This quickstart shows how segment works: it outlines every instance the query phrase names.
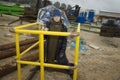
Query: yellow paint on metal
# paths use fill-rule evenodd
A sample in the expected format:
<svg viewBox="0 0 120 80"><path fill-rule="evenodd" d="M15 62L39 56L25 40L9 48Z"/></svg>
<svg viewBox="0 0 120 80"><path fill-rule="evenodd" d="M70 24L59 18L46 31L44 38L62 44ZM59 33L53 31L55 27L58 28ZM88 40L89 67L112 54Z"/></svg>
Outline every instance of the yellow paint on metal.
<svg viewBox="0 0 120 80"><path fill-rule="evenodd" d="M33 34L41 34L41 31L35 30L18 30L17 28L16 32L20 33Z"/></svg>
<svg viewBox="0 0 120 80"><path fill-rule="evenodd" d="M18 30L17 28L16 32L20 33L33 34L42 34L47 35L60 36L69 36L71 34L68 32L57 32L53 31L55 32L51 31L45 31L33 30Z"/></svg>
<svg viewBox="0 0 120 80"><path fill-rule="evenodd" d="M68 66L55 64L44 63L44 65L43 63L44 67L46 67L57 68L62 69L70 69L70 67ZM31 65L41 66L41 63L37 62L25 61L16 61L22 64L26 64Z"/></svg>
<svg viewBox="0 0 120 80"><path fill-rule="evenodd" d="M34 23L33 23L20 26L15 27L15 29L21 29L30 27L35 26L36 26L40 23L38 22Z"/></svg>
<svg viewBox="0 0 120 80"><path fill-rule="evenodd" d="M51 31L43 31L41 32L45 35L49 35L58 36L69 36L71 34L68 32L57 32L53 31L55 32Z"/></svg>
<svg viewBox="0 0 120 80"><path fill-rule="evenodd" d="M39 22L35 22L37 23L33 23L21 26L15 28L15 30L16 34L15 32L16 39L15 37L16 41L16 46L17 60L18 76L18 80L21 80L21 64L25 64L32 65L40 66L40 80L44 80L44 67L58 68L61 69L70 69L70 66L60 65L56 64L44 63L44 35L48 35L59 36L68 36L71 34L68 32L61 32L45 31L41 31L40 28L41 30ZM39 41L37 42L27 49L20 54L19 38L19 33L35 34L39 35ZM41 62L36 62L24 61L20 60L20 57L27 53L27 52L37 45L39 44L39 61ZM76 36L76 45L75 54L74 63L77 67L78 63L79 49L79 44L80 36ZM27 28L32 26L38 26L38 30L22 30L23 28ZM76 80L77 78L77 70L79 69L75 68L74 71L73 80ZM77 32L80 32L80 24L78 24Z"/></svg>
<svg viewBox="0 0 120 80"><path fill-rule="evenodd" d="M22 56L24 55L33 48L39 44L39 41L37 42L25 50L19 55Z"/></svg>
<svg viewBox="0 0 120 80"><path fill-rule="evenodd" d="M74 63L77 67L78 66L78 62L79 50L79 44L80 36L76 36L76 41L75 54ZM74 69L73 80L77 80L77 74L78 68L76 68ZM77 32L80 32L80 22L78 25Z"/></svg>
<svg viewBox="0 0 120 80"><path fill-rule="evenodd" d="M39 58L41 66L40 67L40 80L44 80L44 36L45 35L41 34L39 36L39 43L40 41L39 48L39 57L40 59Z"/></svg>
<svg viewBox="0 0 120 80"><path fill-rule="evenodd" d="M47 67L55 68L64 69L69 69L71 67L68 66L55 64L44 63L44 66Z"/></svg>
<svg viewBox="0 0 120 80"><path fill-rule="evenodd" d="M38 30L41 30L41 27L40 24L38 24ZM38 22L39 23L39 22Z"/></svg>
<svg viewBox="0 0 120 80"><path fill-rule="evenodd" d="M40 62L36 62L26 61L20 61L22 60L19 61L17 60L18 63L23 64L31 65L40 66L41 65Z"/></svg>
<svg viewBox="0 0 120 80"><path fill-rule="evenodd" d="M15 34L16 47L17 59L18 60L20 60L20 50L19 39L19 35L20 34L16 33ZM18 75L18 80L21 80L21 64L17 62Z"/></svg>
<svg viewBox="0 0 120 80"><path fill-rule="evenodd" d="M77 32L80 32L80 26L81 28L80 24L81 23L78 23Z"/></svg>

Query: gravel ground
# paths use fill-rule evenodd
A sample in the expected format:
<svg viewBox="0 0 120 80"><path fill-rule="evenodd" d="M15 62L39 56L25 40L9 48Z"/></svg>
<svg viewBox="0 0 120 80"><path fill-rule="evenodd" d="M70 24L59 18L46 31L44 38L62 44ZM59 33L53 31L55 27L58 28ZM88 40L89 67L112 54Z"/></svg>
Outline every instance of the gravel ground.
<svg viewBox="0 0 120 80"><path fill-rule="evenodd" d="M79 53L79 57L78 74L78 80L120 80L120 38L111 37L107 37L99 36L99 34L92 33L81 31L81 33L80 33L82 40L83 38L85 42L85 46L87 49L87 51ZM0 45L5 44L12 42L14 42L14 34L9 32L9 29L17 25L20 25L18 21L17 23L15 23L10 26L6 25L4 26L0 26ZM67 74L59 72L54 71L50 71L46 70L45 73L45 80L73 80ZM17 17L7 15L3 15L3 17L0 17L0 24L6 24L13 20L15 20L19 18ZM22 68L22 80L25 80L30 73L30 69L34 67L32 66L26 66ZM17 70L1 78L0 79L1 80L17 80ZM73 62L74 53L74 49L70 49L69 46L69 42L68 45L66 52L67 54L67 56L70 62ZM0 65L4 64L11 60L13 58L10 58L6 59L0 60ZM32 80L40 80L39 77L39 72L38 70ZM23 39L30 38L26 35L22 35L20 39L22 40ZM100 48L99 49L95 49L89 46L91 45L91 44L96 46ZM8 33L9 33L13 36L4 36ZM26 24L28 23L23 23Z"/></svg>

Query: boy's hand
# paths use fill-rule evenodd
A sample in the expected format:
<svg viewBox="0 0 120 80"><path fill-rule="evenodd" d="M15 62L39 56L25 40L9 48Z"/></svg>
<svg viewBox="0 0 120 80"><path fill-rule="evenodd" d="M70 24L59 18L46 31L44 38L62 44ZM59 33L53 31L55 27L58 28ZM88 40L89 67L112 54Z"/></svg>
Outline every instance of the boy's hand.
<svg viewBox="0 0 120 80"><path fill-rule="evenodd" d="M9 32L14 33L15 33L15 32L14 28L11 28L10 27Z"/></svg>
<svg viewBox="0 0 120 80"><path fill-rule="evenodd" d="M45 27L44 31L48 31L50 29L46 28Z"/></svg>
<svg viewBox="0 0 120 80"><path fill-rule="evenodd" d="M79 36L79 33L81 32L73 32L69 35L72 36Z"/></svg>

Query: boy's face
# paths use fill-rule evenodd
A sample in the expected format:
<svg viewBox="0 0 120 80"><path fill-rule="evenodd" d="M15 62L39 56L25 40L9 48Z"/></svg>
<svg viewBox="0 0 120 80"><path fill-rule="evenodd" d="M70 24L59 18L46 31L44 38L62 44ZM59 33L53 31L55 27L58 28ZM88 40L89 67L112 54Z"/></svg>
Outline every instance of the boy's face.
<svg viewBox="0 0 120 80"><path fill-rule="evenodd" d="M55 22L59 22L60 20L60 16L54 16L53 19Z"/></svg>

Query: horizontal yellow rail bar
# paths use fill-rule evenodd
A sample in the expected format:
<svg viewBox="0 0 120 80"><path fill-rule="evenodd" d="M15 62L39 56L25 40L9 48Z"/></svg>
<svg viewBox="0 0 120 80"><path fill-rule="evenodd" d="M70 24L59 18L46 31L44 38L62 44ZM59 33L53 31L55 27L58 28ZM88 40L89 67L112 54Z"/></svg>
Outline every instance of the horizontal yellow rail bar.
<svg viewBox="0 0 120 80"><path fill-rule="evenodd" d="M30 27L34 26L39 25L39 22L34 23L28 24L27 24L20 26L15 27L15 29L20 29Z"/></svg>
<svg viewBox="0 0 120 80"><path fill-rule="evenodd" d="M42 34L47 35L60 36L69 36L71 34L68 32L57 32L53 31L55 32L51 31L44 31L32 30L17 30L19 29L15 30L15 32L22 33L35 34Z"/></svg>
<svg viewBox="0 0 120 80"><path fill-rule="evenodd" d="M47 67L55 68L64 69L70 69L70 66L60 65L56 64L44 63L44 66Z"/></svg>
<svg viewBox="0 0 120 80"><path fill-rule="evenodd" d="M41 31L35 30L21 30L15 29L15 32L20 33L33 34L41 34Z"/></svg>
<svg viewBox="0 0 120 80"><path fill-rule="evenodd" d="M58 36L69 36L70 34L70 32L57 32L53 31L55 32L51 31L43 31L41 32L45 35L49 35Z"/></svg>
<svg viewBox="0 0 120 80"><path fill-rule="evenodd" d="M44 63L44 66L47 67L55 68L64 69L70 69L70 66L61 65L55 64ZM40 66L41 65L40 62L36 62L24 61L16 61L19 63L24 64L33 65Z"/></svg>
<svg viewBox="0 0 120 80"><path fill-rule="evenodd" d="M23 64L33 65L40 66L40 62L36 62L26 61L19 61L17 60L18 63Z"/></svg>
<svg viewBox="0 0 120 80"><path fill-rule="evenodd" d="M25 55L25 54L37 45L39 44L39 41L35 43L31 46L22 52L20 55L21 56Z"/></svg>

